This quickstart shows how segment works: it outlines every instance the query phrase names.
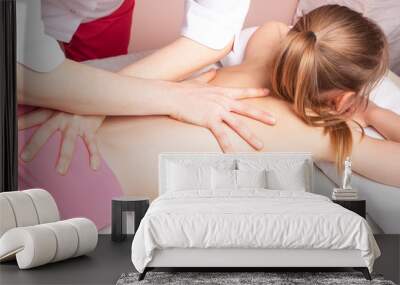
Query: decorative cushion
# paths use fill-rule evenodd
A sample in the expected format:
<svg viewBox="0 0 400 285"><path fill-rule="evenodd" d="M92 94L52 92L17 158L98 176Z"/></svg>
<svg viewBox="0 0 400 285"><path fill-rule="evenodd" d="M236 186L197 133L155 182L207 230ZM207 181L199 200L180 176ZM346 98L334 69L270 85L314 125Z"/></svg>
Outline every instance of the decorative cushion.
<svg viewBox="0 0 400 285"><path fill-rule="evenodd" d="M267 182L266 171L265 169L259 170L258 169L252 170L241 170L219 169L215 169L213 168L211 172L212 190L228 190L230 191L239 190L243 188L267 188Z"/></svg>
<svg viewBox="0 0 400 285"><path fill-rule="evenodd" d="M237 183L237 187L238 189L243 188L267 188L267 172L265 169L259 170L242 170L238 169L240 170L236 170Z"/></svg>
<svg viewBox="0 0 400 285"><path fill-rule="evenodd" d="M237 186L236 185L236 170L228 169L220 169L212 168L211 173L211 184L212 184L211 188L214 190L222 189L229 190L235 190Z"/></svg>
<svg viewBox="0 0 400 285"><path fill-rule="evenodd" d="M271 190L287 190L306 191L306 189L291 181L286 177L285 173L279 172L275 170L270 170L266 173L268 182L267 184L267 188ZM299 177L301 180L303 175L301 170L299 168L298 171L295 175Z"/></svg>

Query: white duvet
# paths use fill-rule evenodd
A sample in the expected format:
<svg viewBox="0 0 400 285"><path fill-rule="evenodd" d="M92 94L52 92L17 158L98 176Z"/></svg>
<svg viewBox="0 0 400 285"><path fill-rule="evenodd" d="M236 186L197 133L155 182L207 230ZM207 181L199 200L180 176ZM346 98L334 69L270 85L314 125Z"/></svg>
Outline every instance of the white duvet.
<svg viewBox="0 0 400 285"><path fill-rule="evenodd" d="M155 249L175 248L238 248L341 249L359 249L367 267L372 271L374 260L380 255L380 251L366 221L358 215L335 204L325 197L307 192L249 189L245 190L212 193L193 191L183 191L166 193L155 200L151 205L140 225L134 238L132 246L132 261L137 270L141 273L152 258Z"/></svg>

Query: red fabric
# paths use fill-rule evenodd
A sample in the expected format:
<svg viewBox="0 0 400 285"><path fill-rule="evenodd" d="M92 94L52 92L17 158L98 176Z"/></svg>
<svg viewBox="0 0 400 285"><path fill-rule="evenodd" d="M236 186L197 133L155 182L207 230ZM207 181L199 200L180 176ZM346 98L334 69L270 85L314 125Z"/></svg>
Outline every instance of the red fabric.
<svg viewBox="0 0 400 285"><path fill-rule="evenodd" d="M80 24L80 25L70 42L63 44L66 57L79 62L87 60L109 57L127 54L130 38L132 22L132 15L135 4L135 0L124 0L120 7L110 15L100 18L90 22Z"/></svg>

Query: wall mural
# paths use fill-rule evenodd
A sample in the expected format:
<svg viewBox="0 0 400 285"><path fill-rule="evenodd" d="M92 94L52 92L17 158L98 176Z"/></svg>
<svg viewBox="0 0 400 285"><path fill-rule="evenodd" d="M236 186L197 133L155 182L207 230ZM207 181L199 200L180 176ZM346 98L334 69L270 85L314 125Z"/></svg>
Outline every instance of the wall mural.
<svg viewBox="0 0 400 285"><path fill-rule="evenodd" d="M310 20L312 29L303 25L301 19L291 27L286 24L257 23L262 27L247 28L241 31L250 5L248 1L238 1L241 11L234 20L228 17L225 21L236 21L235 25L228 25L223 33L208 22L207 34L190 29L195 8L186 7L183 35L163 49L128 54L128 47L132 43L131 30L135 0L111 1L95 10L86 5L75 7L77 1L61 1L58 6L51 1L17 0L18 35L17 44L19 185L19 189L40 188L48 190L56 200L63 219L80 216L92 219L99 229L107 227L111 219L111 198L123 195L146 196L153 200L158 194L158 155L164 152L311 152L315 161L324 161L332 167L341 167L347 156L351 157L353 171L393 189L400 186L400 159L389 159L400 154L398 128L394 127L400 120L400 102L387 100L386 94L400 94L399 87L388 77L371 93L375 95L366 107L360 94L370 91L386 74L388 66L385 36L381 29L361 15L346 7L326 6L303 16ZM314 46L308 50L302 43L309 45L325 40L317 32L324 29L312 18L333 15L326 21L341 23L343 14L350 15L349 19L360 22L360 32L339 24L335 35L344 35L339 46L331 46L336 62L341 62L345 69L334 63L337 79L326 73L318 74L319 84L315 72L304 65L303 53L314 59ZM359 55L348 61L341 46L358 44ZM361 139L359 129L372 125L376 130L371 136L385 135L386 141L367 136ZM356 65L367 57L374 63L366 69ZM371 113L378 114L387 124L371 121ZM292 41L305 49L301 53L283 53L295 50ZM64 13L64 19L53 18L54 13ZM232 5L231 1L220 1L226 6ZM314 99L324 93L323 100ZM345 91L336 92L341 85ZM207 37L214 34L213 42ZM358 70L351 74L345 70Z"/></svg>

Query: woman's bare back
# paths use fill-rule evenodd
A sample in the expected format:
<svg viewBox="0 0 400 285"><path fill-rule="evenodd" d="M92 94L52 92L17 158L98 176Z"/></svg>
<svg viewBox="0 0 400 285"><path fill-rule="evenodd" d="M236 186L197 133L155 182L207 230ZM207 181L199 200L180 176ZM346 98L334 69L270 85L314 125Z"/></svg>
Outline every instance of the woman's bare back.
<svg viewBox="0 0 400 285"><path fill-rule="evenodd" d="M100 129L98 135L101 154L120 182L122 187L126 193L135 194L146 194L151 193L152 197L157 197L157 178L158 155L162 152L221 152L219 146L211 132L207 129L177 121L164 116L152 116L135 118L129 117L109 118ZM278 123L272 127L244 117L240 118L264 144L263 152L311 152L315 160L330 160L333 155L330 145L328 136L324 134L322 129L308 126L293 114L289 105L271 97L247 100L249 104L255 105L261 109L272 111ZM236 152L250 152L255 151L237 135L237 134L227 127L226 131Z"/></svg>

